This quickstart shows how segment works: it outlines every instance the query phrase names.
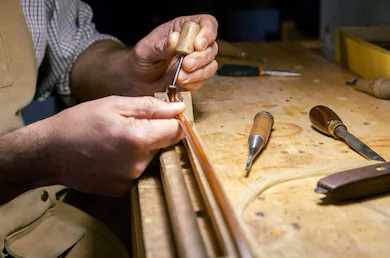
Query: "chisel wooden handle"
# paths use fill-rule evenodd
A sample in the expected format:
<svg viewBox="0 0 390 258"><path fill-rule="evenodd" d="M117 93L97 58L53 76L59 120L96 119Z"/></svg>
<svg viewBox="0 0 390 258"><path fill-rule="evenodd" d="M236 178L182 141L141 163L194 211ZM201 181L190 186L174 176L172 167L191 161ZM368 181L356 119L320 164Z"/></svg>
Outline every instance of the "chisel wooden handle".
<svg viewBox="0 0 390 258"><path fill-rule="evenodd" d="M380 78L378 79L373 80L367 79L361 79L357 80L357 78L353 83L349 84L354 88L360 91L364 92L381 99L390 99L390 79L386 78Z"/></svg>
<svg viewBox="0 0 390 258"><path fill-rule="evenodd" d="M353 135L348 132L346 127L336 113L329 108L328 107L319 105L314 107L310 111L309 116L313 126L314 127L321 132L325 134L330 135L337 139L343 139L347 145L354 150L364 157L368 159L384 161L386 160Z"/></svg>
<svg viewBox="0 0 390 258"><path fill-rule="evenodd" d="M309 117L312 124L316 129L325 134L331 136L338 138L338 137L334 135L334 132L337 126L345 126L340 118L334 111L327 107L325 106L319 105L314 107L310 110Z"/></svg>
<svg viewBox="0 0 390 258"><path fill-rule="evenodd" d="M172 83L168 86L167 90L170 103L171 102L178 101L176 97L176 81L179 74L184 56L194 52L194 42L196 37L200 30L200 26L198 23L188 20L183 23L182 28L178 42L175 48L175 54L179 55L179 59Z"/></svg>
<svg viewBox="0 0 390 258"><path fill-rule="evenodd" d="M248 175L253 161L267 143L274 123L274 119L271 113L264 111L259 111L255 116L253 125L248 139L249 153L247 161L245 168L246 172L246 178Z"/></svg>
<svg viewBox="0 0 390 258"><path fill-rule="evenodd" d="M385 193L390 192L390 162L378 164L344 171L330 175L319 180L315 192L327 195L323 200L334 202L347 201L351 201L374 196Z"/></svg>
<svg viewBox="0 0 390 258"><path fill-rule="evenodd" d="M249 59L262 62L264 63L267 62L266 58L262 57L258 57L256 56L250 55L245 51L238 47L226 41L221 39L217 39L216 41L218 45L218 56L230 57L244 59Z"/></svg>
<svg viewBox="0 0 390 258"><path fill-rule="evenodd" d="M250 133L250 136L254 135L258 135L262 136L265 144L267 142L271 132L274 122L273 116L269 112L265 111L259 111L255 116L253 126Z"/></svg>
<svg viewBox="0 0 390 258"><path fill-rule="evenodd" d="M198 23L188 20L187 22L186 20L182 26L182 31L181 29L179 40L177 45L175 49L175 52L180 55L186 55L191 53L194 52L194 42L195 38L199 32L200 30L200 26Z"/></svg>

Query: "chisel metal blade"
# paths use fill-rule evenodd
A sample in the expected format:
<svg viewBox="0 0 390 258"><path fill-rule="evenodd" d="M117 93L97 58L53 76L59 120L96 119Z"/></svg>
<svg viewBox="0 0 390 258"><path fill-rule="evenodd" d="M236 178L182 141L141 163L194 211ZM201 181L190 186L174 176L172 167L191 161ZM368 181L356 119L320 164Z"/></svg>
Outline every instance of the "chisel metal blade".
<svg viewBox="0 0 390 258"><path fill-rule="evenodd" d="M349 133L345 133L345 135L344 139L347 144L347 145L360 154L367 159L374 160L376 160L386 162L386 160L361 141L353 135Z"/></svg>

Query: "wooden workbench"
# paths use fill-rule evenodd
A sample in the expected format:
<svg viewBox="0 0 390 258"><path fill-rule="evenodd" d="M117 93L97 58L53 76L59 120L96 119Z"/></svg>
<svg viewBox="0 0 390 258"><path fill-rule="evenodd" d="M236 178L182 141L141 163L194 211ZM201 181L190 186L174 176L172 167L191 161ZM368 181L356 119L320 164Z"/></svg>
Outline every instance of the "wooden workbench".
<svg viewBox="0 0 390 258"><path fill-rule="evenodd" d="M280 42L266 43L241 43L237 45L251 54L266 57L269 61L265 64L247 60L218 57L219 64L236 62L257 65L267 68L294 70L303 73L300 78L276 77L224 77L216 75L208 80L205 86L192 94L195 125L208 156L227 195L243 224L258 257L390 257L390 244L387 238L390 232L390 195L345 205L320 205L323 196L313 191L318 180L325 175L351 168L373 164L352 150L344 143L319 133L312 128L308 115L311 108L317 105L326 105L336 112L346 125L349 131L386 159L390 159L390 100L382 100L358 91L345 85L345 81L353 79L355 75L327 60L315 51L305 48L298 42ZM248 177L244 177L244 169L248 153L247 141L255 113L263 110L270 112L274 117L275 122L268 144L254 163ZM141 214L145 217L144 226L151 223L150 217L162 215L153 207L148 208L147 197L152 192L150 187L140 188L146 197L141 202ZM145 238L153 239L154 243L170 236L162 236L159 227L154 226L154 233L148 233ZM160 248L160 253L150 250L148 257L161 257L162 252Z"/></svg>

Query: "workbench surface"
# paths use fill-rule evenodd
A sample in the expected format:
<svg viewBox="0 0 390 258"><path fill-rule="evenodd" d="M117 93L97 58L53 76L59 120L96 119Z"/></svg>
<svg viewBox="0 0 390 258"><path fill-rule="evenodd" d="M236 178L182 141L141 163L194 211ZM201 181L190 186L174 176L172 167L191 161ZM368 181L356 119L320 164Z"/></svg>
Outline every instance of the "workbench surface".
<svg viewBox="0 0 390 258"><path fill-rule="evenodd" d="M390 257L390 245L387 238L390 231L390 196L383 195L378 198L342 205L321 205L322 195L314 192L318 180L325 175L352 168L373 164L348 147L345 143L322 134L312 128L309 118L309 110L317 105L326 105L338 114L350 132L386 159L390 159L390 100L382 100L356 90L346 85L345 81L352 80L356 76L337 64L328 61L317 52L304 47L298 42L252 42L235 44L251 54L265 57L269 60L265 64L248 60L218 57L219 64L228 63L238 63L256 65L269 69L281 69L292 70L303 73L301 77L226 77L215 75L199 90L192 93L195 127L205 148L206 153L232 205L248 232L248 236L258 257ZM274 125L268 143L253 164L249 176L245 177L245 165L248 155L248 137L253 123L254 115L260 111L268 111L274 116Z"/></svg>

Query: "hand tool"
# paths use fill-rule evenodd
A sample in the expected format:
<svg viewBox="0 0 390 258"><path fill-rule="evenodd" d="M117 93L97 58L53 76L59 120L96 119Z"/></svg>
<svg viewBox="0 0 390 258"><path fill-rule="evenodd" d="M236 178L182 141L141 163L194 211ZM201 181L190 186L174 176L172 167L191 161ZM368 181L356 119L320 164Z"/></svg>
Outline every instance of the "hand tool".
<svg viewBox="0 0 390 258"><path fill-rule="evenodd" d="M196 36L200 30L200 25L192 21L185 21L182 28L177 46L175 48L175 54L179 55L179 59L178 63L172 83L168 87L168 95L171 102L176 100L176 86L175 86L178 75L180 71L183 59L185 56L193 52L194 52L194 48L193 44Z"/></svg>
<svg viewBox="0 0 390 258"><path fill-rule="evenodd" d="M258 57L250 54L232 44L226 41L221 39L217 39L218 47L218 56L222 56L229 57L244 59L248 59L265 63L267 62L267 59L263 57Z"/></svg>
<svg viewBox="0 0 390 258"><path fill-rule="evenodd" d="M293 71L283 70L272 69L270 70L264 69L260 67L250 65L236 64L224 64L220 66L221 67L217 70L217 74L223 76L261 76L265 75L274 76L300 76L301 74L297 72Z"/></svg>
<svg viewBox="0 0 390 258"><path fill-rule="evenodd" d="M254 120L253 126L250 133L248 140L249 149L249 153L247 161L245 168L246 172L246 177L248 176L252 165L253 161L263 148L268 141L269 136L273 126L274 120L272 114L266 111L260 111L255 115Z"/></svg>
<svg viewBox="0 0 390 258"><path fill-rule="evenodd" d="M347 170L329 175L319 180L315 189L315 192L326 195L323 199L324 202L337 202L352 201L375 196L385 193L390 192L390 162L385 162L387 163L375 164L358 168Z"/></svg>
<svg viewBox="0 0 390 258"><path fill-rule="evenodd" d="M323 133L329 136L332 136L338 140L343 139L347 145L361 155L367 159L376 160L385 162L385 160L361 141L347 131L347 128L341 120L339 116L332 110L325 106L319 105L312 108L309 114L310 120L314 128Z"/></svg>
<svg viewBox="0 0 390 258"><path fill-rule="evenodd" d="M355 78L355 79L351 81L347 81L346 84L349 85L358 90L364 92L381 99L390 99L390 79L386 78L381 78L373 80L367 79L361 79Z"/></svg>

